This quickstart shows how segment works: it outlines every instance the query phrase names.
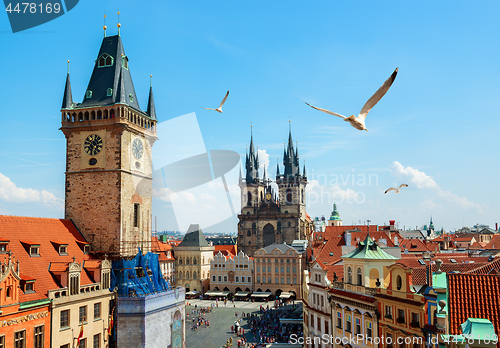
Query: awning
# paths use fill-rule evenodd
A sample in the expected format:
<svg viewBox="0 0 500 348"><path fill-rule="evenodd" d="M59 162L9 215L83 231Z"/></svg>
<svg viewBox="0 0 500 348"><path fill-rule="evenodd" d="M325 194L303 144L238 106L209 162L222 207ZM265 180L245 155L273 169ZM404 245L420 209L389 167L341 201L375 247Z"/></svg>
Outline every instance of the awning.
<svg viewBox="0 0 500 348"><path fill-rule="evenodd" d="M236 296L243 297L248 296L249 292L238 292L234 295Z"/></svg>
<svg viewBox="0 0 500 348"><path fill-rule="evenodd" d="M296 295L292 294L294 293L288 292L282 292L279 297L282 298L288 299L289 298Z"/></svg>
<svg viewBox="0 0 500 348"><path fill-rule="evenodd" d="M198 291L190 291L185 294L187 295L197 295L201 293Z"/></svg>
<svg viewBox="0 0 500 348"><path fill-rule="evenodd" d="M220 296L225 297L231 292L227 291L209 291L204 294L207 296Z"/></svg>
<svg viewBox="0 0 500 348"><path fill-rule="evenodd" d="M250 296L253 297L260 297L264 298L269 296L273 294L270 292L255 292Z"/></svg>
<svg viewBox="0 0 500 348"><path fill-rule="evenodd" d="M297 324L302 325L303 323L303 319L296 319L284 318L280 318L280 323L283 324Z"/></svg>

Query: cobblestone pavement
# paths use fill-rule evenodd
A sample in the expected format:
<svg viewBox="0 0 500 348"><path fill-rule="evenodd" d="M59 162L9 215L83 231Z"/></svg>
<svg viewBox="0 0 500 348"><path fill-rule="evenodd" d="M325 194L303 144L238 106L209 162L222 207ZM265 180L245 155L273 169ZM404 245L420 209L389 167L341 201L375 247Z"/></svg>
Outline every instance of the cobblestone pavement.
<svg viewBox="0 0 500 348"><path fill-rule="evenodd" d="M186 348L219 348L226 344L227 339L232 336L233 340L232 347L237 347L237 338L235 334L231 334L231 326L234 326L235 319L241 318L241 313L258 313L261 305L265 307L269 304L270 309L274 302L248 302L242 301L228 302L226 307L219 300L219 307L213 308L212 312L205 315L205 317L210 323L210 327L201 326L198 330L189 329L192 325L192 312L197 304L198 308L210 306L214 301L202 300L197 300L186 300L189 304L186 308L186 313L190 313L186 318ZM249 343L253 341L253 336L245 318L241 322L241 326L245 331L245 337ZM239 313L239 317L235 317L235 313ZM296 301L297 305L301 301ZM195 315L196 319L199 316Z"/></svg>

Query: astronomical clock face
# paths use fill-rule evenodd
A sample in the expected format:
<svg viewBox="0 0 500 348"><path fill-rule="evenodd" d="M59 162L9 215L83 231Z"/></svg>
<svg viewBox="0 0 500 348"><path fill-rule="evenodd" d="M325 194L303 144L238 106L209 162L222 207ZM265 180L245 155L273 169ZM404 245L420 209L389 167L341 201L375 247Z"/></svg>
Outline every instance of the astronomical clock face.
<svg viewBox="0 0 500 348"><path fill-rule="evenodd" d="M270 201L272 197L273 196L269 193L266 194L266 198L269 202Z"/></svg>
<svg viewBox="0 0 500 348"><path fill-rule="evenodd" d="M142 158L144 150L143 145L140 139L137 138L133 140L132 147L132 153L134 157L134 158L138 160Z"/></svg>
<svg viewBox="0 0 500 348"><path fill-rule="evenodd" d="M87 155L94 156L98 154L102 149L103 145L103 141L101 137L99 135L95 134L91 134L85 139L84 144L84 150Z"/></svg>

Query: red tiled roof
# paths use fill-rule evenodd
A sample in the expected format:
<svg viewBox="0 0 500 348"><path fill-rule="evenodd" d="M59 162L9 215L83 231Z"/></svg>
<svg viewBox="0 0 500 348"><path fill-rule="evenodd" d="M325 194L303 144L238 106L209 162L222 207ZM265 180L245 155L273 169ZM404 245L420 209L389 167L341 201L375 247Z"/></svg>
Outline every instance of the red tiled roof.
<svg viewBox="0 0 500 348"><path fill-rule="evenodd" d="M321 249L316 251L315 252L318 263L327 263L336 262L341 260L342 252L342 246L345 245L343 237L330 237L326 242L326 244L323 244ZM332 255L329 254L332 253Z"/></svg>
<svg viewBox="0 0 500 348"><path fill-rule="evenodd" d="M496 235L498 236L494 236L484 248L485 249L500 249L500 235Z"/></svg>
<svg viewBox="0 0 500 348"><path fill-rule="evenodd" d="M403 239L399 244L403 252L406 248L409 252L427 252L432 250L422 241L418 239Z"/></svg>
<svg viewBox="0 0 500 348"><path fill-rule="evenodd" d="M469 246L469 249L484 249L484 247L489 243L485 242L476 242L478 241L475 242Z"/></svg>
<svg viewBox="0 0 500 348"><path fill-rule="evenodd" d="M483 265L473 269L466 272L464 273L479 274L500 274L500 259L496 259L496 260Z"/></svg>
<svg viewBox="0 0 500 348"><path fill-rule="evenodd" d="M84 263L84 267L88 269L96 269L100 268L101 262L101 260L86 260Z"/></svg>
<svg viewBox="0 0 500 348"><path fill-rule="evenodd" d="M448 299L448 306L450 326L450 334L461 334L461 329L460 325L465 322L468 318L484 318L490 320L493 324L496 334L500 333L500 276L492 275L460 274L448 274L448 281L449 292Z"/></svg>
<svg viewBox="0 0 500 348"><path fill-rule="evenodd" d="M152 251L155 253L159 254L159 261L162 262L174 261L175 259L173 255L172 249L172 245L171 244L160 241L157 237L152 237ZM170 257L168 257L168 251L170 251Z"/></svg>
<svg viewBox="0 0 500 348"><path fill-rule="evenodd" d="M22 277L36 278L35 285L35 293L27 294L20 292L20 301L22 302L46 298L49 290L54 290L59 288L59 284L49 271L49 264L57 269L64 269L63 265L73 261L73 256L76 257L75 261L81 264L85 260L90 260L92 256L84 254L82 249L77 243L87 243L84 238L79 232L70 220L42 218L22 217L0 215L0 239L7 238L11 239L6 249L11 250L16 260L20 260L20 272ZM40 257L31 257L21 242L30 240L35 241L34 244L40 245L39 251ZM57 240L64 244L68 244L67 251L67 255L60 255L58 251L52 246L51 240ZM85 285L93 283L86 272L81 272L81 284Z"/></svg>
<svg viewBox="0 0 500 348"><path fill-rule="evenodd" d="M337 277L338 281L340 281L343 279L344 275L344 266L342 265L328 265L327 267L328 271L327 272L327 276L328 280L333 281L335 274Z"/></svg>
<svg viewBox="0 0 500 348"><path fill-rule="evenodd" d="M216 255L218 251L225 251L233 255L233 256L237 254L237 246L235 245L214 245L215 248L214 255Z"/></svg>

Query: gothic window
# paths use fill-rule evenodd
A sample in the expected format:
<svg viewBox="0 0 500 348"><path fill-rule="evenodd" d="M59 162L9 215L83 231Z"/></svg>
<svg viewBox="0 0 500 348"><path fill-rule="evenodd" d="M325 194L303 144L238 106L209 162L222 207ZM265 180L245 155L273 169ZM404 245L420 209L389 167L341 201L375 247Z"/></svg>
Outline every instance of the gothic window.
<svg viewBox="0 0 500 348"><path fill-rule="evenodd" d="M362 286L362 273L361 268L358 268L357 271L357 284L358 286Z"/></svg>
<svg viewBox="0 0 500 348"><path fill-rule="evenodd" d="M286 199L287 203L291 203L292 201L292 191L291 189L287 189L286 194Z"/></svg>
<svg viewBox="0 0 500 348"><path fill-rule="evenodd" d="M348 277L347 278L347 283L352 284L352 271L351 267L348 267L347 272Z"/></svg>
<svg viewBox="0 0 500 348"><path fill-rule="evenodd" d="M108 88L107 91L107 96L112 96L113 94L113 89L112 88Z"/></svg>
<svg viewBox="0 0 500 348"><path fill-rule="evenodd" d="M112 66L113 64L113 57L110 56L106 54L103 54L98 60L98 66L99 68L102 67Z"/></svg>
<svg viewBox="0 0 500 348"><path fill-rule="evenodd" d="M247 199L248 206L251 206L252 204L252 196L251 192L247 192L247 197L248 201Z"/></svg>
<svg viewBox="0 0 500 348"><path fill-rule="evenodd" d="M247 232L247 236L251 236L251 232L249 229Z"/></svg>
<svg viewBox="0 0 500 348"><path fill-rule="evenodd" d="M248 241L248 245L251 245L251 241Z"/></svg>
<svg viewBox="0 0 500 348"><path fill-rule="evenodd" d="M134 206L134 213L133 217L134 227L139 227L140 211L140 205L137 203L135 203Z"/></svg>
<svg viewBox="0 0 500 348"><path fill-rule="evenodd" d="M402 286L402 279L400 275L398 275L397 278L397 290L401 290Z"/></svg>
<svg viewBox="0 0 500 348"><path fill-rule="evenodd" d="M301 194L301 198L303 204L304 202L304 190L302 189Z"/></svg>
<svg viewBox="0 0 500 348"><path fill-rule="evenodd" d="M288 221L288 227L291 227L291 223L292 222Z"/></svg>
<svg viewBox="0 0 500 348"><path fill-rule="evenodd" d="M193 276L192 274L193 279L196 279L196 274L198 273L194 272L193 271Z"/></svg>

